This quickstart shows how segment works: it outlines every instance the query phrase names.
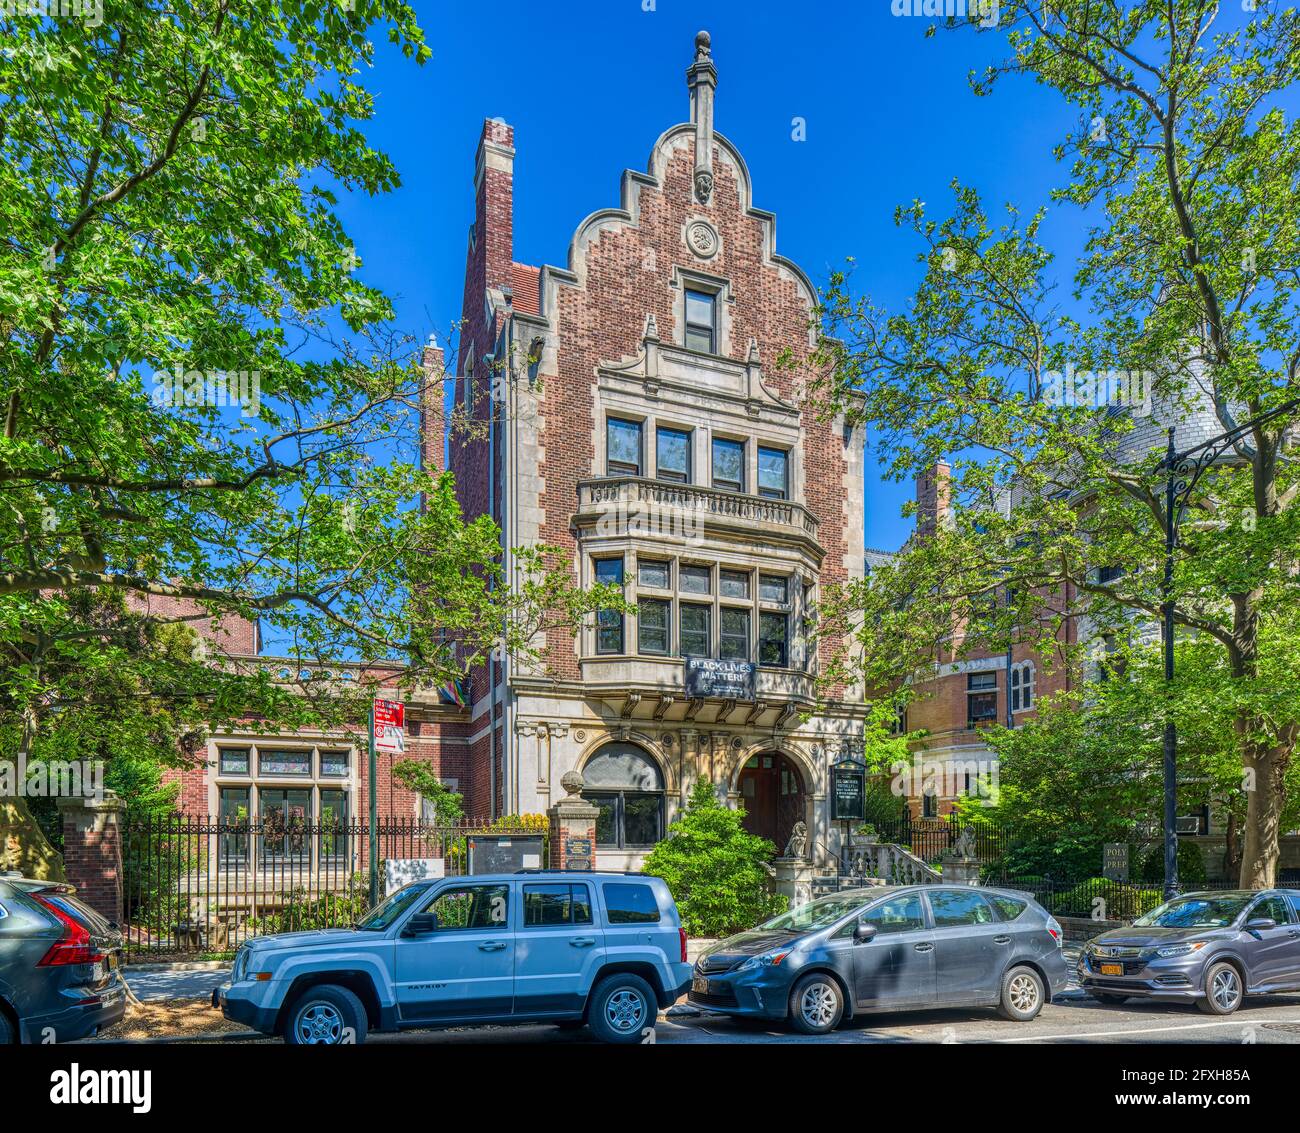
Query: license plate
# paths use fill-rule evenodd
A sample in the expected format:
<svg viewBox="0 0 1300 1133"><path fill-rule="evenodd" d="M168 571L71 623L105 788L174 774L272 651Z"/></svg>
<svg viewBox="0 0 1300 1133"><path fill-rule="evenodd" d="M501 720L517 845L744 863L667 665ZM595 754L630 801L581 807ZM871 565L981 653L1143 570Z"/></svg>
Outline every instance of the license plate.
<svg viewBox="0 0 1300 1133"><path fill-rule="evenodd" d="M1124 972L1123 964L1107 963L1100 964L1100 974L1110 976L1122 976Z"/></svg>
<svg viewBox="0 0 1300 1133"><path fill-rule="evenodd" d="M708 980L702 976L697 975L693 977L692 986L692 990L697 993L704 994L708 994Z"/></svg>

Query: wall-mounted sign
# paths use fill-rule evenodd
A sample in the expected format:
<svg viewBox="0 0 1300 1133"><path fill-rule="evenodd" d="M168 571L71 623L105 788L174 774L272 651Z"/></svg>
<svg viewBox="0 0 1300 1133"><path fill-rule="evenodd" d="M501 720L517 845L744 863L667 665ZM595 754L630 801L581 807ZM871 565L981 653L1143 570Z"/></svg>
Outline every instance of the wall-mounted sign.
<svg viewBox="0 0 1300 1133"><path fill-rule="evenodd" d="M1129 881L1129 847L1127 843L1105 843L1103 847L1103 857L1102 874L1104 878L1117 881Z"/></svg>
<svg viewBox="0 0 1300 1133"><path fill-rule="evenodd" d="M860 764L842 763L831 767L831 786L832 820L862 820L865 816L865 770Z"/></svg>
<svg viewBox="0 0 1300 1133"><path fill-rule="evenodd" d="M570 837L566 841L565 868L572 870L592 870L594 866L593 845L591 838Z"/></svg>
<svg viewBox="0 0 1300 1133"><path fill-rule="evenodd" d="M686 657L685 662L685 691L689 698L715 698L751 701L755 700L755 682L756 666L750 662L699 657Z"/></svg>

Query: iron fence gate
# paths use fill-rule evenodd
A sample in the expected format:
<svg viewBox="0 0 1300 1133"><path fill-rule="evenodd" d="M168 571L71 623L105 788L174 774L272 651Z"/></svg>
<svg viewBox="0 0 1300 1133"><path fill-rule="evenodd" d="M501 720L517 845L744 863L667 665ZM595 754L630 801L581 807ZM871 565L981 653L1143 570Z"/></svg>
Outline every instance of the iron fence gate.
<svg viewBox="0 0 1300 1133"><path fill-rule="evenodd" d="M123 833L124 933L129 953L136 959L185 953L226 953L253 935L350 926L369 910L369 824L364 822L236 821L173 815L132 822ZM442 859L447 876L462 875L467 870L467 837L477 834L546 836L543 828L468 820L452 825L427 825L411 818L380 821L377 831L379 861Z"/></svg>

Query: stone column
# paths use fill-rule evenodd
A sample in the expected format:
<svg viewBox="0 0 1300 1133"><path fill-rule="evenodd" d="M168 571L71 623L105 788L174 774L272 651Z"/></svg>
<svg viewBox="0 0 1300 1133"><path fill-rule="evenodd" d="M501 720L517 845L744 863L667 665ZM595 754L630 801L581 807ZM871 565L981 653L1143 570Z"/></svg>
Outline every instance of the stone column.
<svg viewBox="0 0 1300 1133"><path fill-rule="evenodd" d="M959 885L977 886L980 882L980 861L976 858L968 857L954 854L945 854L941 859L943 882Z"/></svg>
<svg viewBox="0 0 1300 1133"><path fill-rule="evenodd" d="M105 791L103 798L61 797L55 801L62 818L64 837L64 861L68 882L76 887L79 898L111 922L119 923L123 920L124 876L120 819L126 805L111 791Z"/></svg>
<svg viewBox="0 0 1300 1133"><path fill-rule="evenodd" d="M576 771L571 771L562 776L560 784L566 792L566 797L547 811L550 827L550 865L552 869L567 870L591 870L595 868L596 821L599 813L598 808L579 797L584 785L583 775Z"/></svg>
<svg viewBox="0 0 1300 1133"><path fill-rule="evenodd" d="M814 870L812 861L805 857L793 858L782 857L776 859L773 864L775 871L774 886L777 893L787 895L791 907L808 903L812 898L812 888L811 884Z"/></svg>

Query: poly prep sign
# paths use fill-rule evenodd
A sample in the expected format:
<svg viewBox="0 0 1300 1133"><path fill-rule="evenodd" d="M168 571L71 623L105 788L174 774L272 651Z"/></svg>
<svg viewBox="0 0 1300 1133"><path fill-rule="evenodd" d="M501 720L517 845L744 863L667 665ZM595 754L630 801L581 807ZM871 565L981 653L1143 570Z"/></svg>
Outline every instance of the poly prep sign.
<svg viewBox="0 0 1300 1133"><path fill-rule="evenodd" d="M374 743L376 751L380 751L399 754L404 752L404 705L398 702L376 699L373 706Z"/></svg>

